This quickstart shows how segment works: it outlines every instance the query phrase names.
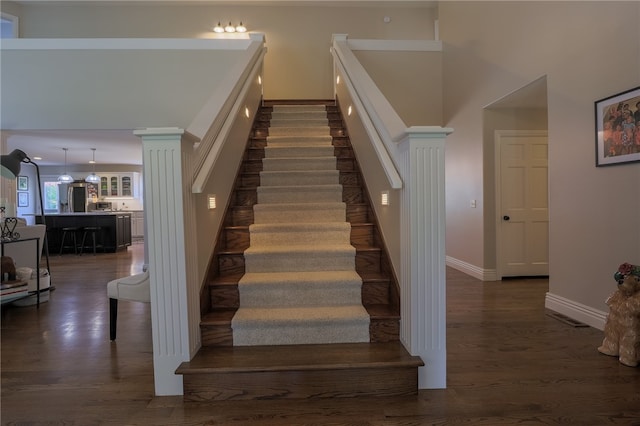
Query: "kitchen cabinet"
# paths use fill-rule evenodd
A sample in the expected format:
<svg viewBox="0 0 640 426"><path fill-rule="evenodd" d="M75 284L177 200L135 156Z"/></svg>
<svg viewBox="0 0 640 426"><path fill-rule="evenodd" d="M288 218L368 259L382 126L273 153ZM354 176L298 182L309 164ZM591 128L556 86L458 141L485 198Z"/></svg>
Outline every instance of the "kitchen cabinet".
<svg viewBox="0 0 640 426"><path fill-rule="evenodd" d="M131 230L132 237L144 237L144 211L135 211L131 213L131 224L132 232Z"/></svg>
<svg viewBox="0 0 640 426"><path fill-rule="evenodd" d="M100 176L101 180L100 187L100 197L124 197L141 198L141 190L142 180L139 172L127 172L125 173L101 173Z"/></svg>
<svg viewBox="0 0 640 426"><path fill-rule="evenodd" d="M131 225L131 214L118 214L116 217L116 250L121 249L126 249L126 247L130 246L132 242Z"/></svg>
<svg viewBox="0 0 640 426"><path fill-rule="evenodd" d="M105 252L114 252L118 250L126 249L131 243L131 213L117 213L106 212L102 213L69 213L45 215L45 222L47 226L47 240L50 253L59 253L62 240L62 228L78 228L76 237L78 242L82 236L81 229L88 226L94 227L97 226L102 228L97 236L97 242ZM36 216L36 223L42 223L42 216ZM71 247L68 251L74 251Z"/></svg>

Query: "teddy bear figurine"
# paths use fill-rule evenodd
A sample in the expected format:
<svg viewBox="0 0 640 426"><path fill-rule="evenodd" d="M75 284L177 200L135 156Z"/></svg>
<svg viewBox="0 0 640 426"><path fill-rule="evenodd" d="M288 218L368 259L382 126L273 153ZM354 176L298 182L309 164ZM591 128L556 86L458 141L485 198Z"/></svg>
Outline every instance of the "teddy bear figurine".
<svg viewBox="0 0 640 426"><path fill-rule="evenodd" d="M617 290L607 299L606 303L610 310L606 320L604 331L604 340L598 350L602 354L619 357L619 362L627 366L636 367L640 362L640 266L624 263L619 268L614 277L618 284Z"/></svg>

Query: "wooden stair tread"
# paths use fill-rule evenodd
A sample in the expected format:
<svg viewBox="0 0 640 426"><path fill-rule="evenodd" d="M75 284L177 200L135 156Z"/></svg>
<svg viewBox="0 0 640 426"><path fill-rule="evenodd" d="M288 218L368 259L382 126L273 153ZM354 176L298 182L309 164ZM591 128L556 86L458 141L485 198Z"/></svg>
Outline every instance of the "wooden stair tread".
<svg viewBox="0 0 640 426"><path fill-rule="evenodd" d="M201 326L229 325L237 309L219 309L214 309L201 316Z"/></svg>
<svg viewBox="0 0 640 426"><path fill-rule="evenodd" d="M226 347L202 347L191 361L181 363L175 374L227 373L250 372L300 371L338 369L358 369L388 367L419 367L425 365L419 357L410 355L399 342L389 342L385 343L350 343L319 345L244 346Z"/></svg>
<svg viewBox="0 0 640 426"><path fill-rule="evenodd" d="M394 311L390 305L382 304L376 304L374 305L366 305L364 306L372 320L379 319L400 319L400 313Z"/></svg>

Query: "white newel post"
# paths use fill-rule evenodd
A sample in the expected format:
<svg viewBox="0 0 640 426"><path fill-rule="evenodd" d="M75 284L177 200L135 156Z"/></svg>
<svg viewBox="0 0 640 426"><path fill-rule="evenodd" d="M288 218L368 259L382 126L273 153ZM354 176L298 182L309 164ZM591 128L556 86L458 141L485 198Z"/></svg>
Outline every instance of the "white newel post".
<svg viewBox="0 0 640 426"><path fill-rule="evenodd" d="M191 251L194 245L185 243L194 236L193 195L190 190L191 183L189 175L194 140L193 136L178 128L151 128L133 132L142 139L144 174L144 198L146 229L145 242L148 248L150 279L155 395L183 395L182 376L173 374L181 362L190 360L191 350L200 343L194 331L193 319L189 312L195 302L198 307L197 291L193 294L194 269L193 260L195 256ZM194 309L199 316L199 307Z"/></svg>
<svg viewBox="0 0 640 426"><path fill-rule="evenodd" d="M411 354L420 356L426 365L419 369L419 389L446 388L446 281L445 258L445 199L444 168L445 138L453 129L437 127L422 126L407 128L407 136L398 143L401 172L404 187L401 191L401 225L402 239L401 256L402 260L401 297L401 339Z"/></svg>

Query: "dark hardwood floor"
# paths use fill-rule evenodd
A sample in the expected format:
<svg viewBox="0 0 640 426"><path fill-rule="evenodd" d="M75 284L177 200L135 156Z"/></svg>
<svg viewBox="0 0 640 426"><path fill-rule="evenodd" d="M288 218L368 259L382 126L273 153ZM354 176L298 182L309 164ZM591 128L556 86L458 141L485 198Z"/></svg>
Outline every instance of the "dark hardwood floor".
<svg viewBox="0 0 640 426"><path fill-rule="evenodd" d="M141 271L144 247L138 243L124 252L113 254L52 256L51 263L53 282L56 288L48 302L36 307L2 307L1 330L1 420L3 425L399 425L555 425L640 425L640 369L623 366L614 358L601 355L595 350L602 340L602 332L588 327L573 327L545 314L544 301L549 282L543 279L527 279L485 283L448 268L448 388L444 390L422 390L416 398L338 399L303 401L242 401L201 404L182 402L182 397L153 397L152 347L149 304L120 302L118 338L114 344L109 341L108 308L106 281Z"/></svg>

